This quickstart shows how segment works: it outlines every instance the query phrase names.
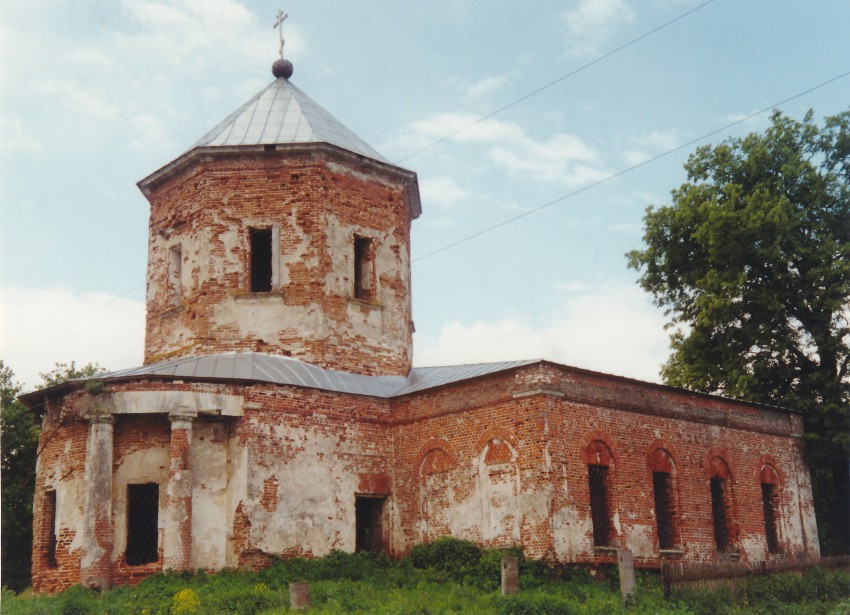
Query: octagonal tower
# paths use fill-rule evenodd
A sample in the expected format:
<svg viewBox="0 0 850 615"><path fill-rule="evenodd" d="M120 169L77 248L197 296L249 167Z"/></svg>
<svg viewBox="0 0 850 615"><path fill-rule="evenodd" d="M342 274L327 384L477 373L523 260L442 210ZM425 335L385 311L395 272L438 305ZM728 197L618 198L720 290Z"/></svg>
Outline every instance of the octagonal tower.
<svg viewBox="0 0 850 615"><path fill-rule="evenodd" d="M363 374L408 374L412 359L412 333L410 279L410 224L421 212L416 174L391 164L288 80L291 71L275 71L277 78L198 141L191 149L137 184L150 203L145 364L177 357L228 351L254 351L290 356L319 366Z"/></svg>

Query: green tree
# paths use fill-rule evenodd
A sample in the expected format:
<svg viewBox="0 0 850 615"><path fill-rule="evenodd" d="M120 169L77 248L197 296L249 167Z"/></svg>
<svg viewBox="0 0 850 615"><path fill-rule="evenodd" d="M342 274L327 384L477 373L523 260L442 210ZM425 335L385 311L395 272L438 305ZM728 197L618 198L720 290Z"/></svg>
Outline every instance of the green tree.
<svg viewBox="0 0 850 615"><path fill-rule="evenodd" d="M31 579L31 565L33 506L36 465L40 428L33 413L16 399L23 392L22 387L15 379L13 371L0 360L0 397L2 401L0 412L0 438L2 442L2 512L2 553L0 557L0 583L18 592L30 585ZM71 379L92 377L106 371L96 364L88 364L78 369L72 361L70 365L58 362L50 372L40 374L43 382L38 388L45 388Z"/></svg>
<svg viewBox="0 0 850 615"><path fill-rule="evenodd" d="M22 391L21 385L15 381L13 371L0 360L0 397L2 401L0 412L0 436L2 440L2 491L0 495L2 499L2 530L2 543L0 565L0 578L2 585L18 591L28 586L30 581L32 534L32 512L35 472L35 463L39 432L39 427L28 409L15 399Z"/></svg>
<svg viewBox="0 0 850 615"><path fill-rule="evenodd" d="M670 316L672 354L661 370L667 384L753 401L781 405L803 412L822 548L831 553L850 549L850 374L850 111L826 118L822 127L813 122L811 110L800 123L775 110L766 132L698 148L685 165L688 181L672 192L672 204L647 210L644 220L646 249L629 252L629 266L641 272L640 284Z"/></svg>

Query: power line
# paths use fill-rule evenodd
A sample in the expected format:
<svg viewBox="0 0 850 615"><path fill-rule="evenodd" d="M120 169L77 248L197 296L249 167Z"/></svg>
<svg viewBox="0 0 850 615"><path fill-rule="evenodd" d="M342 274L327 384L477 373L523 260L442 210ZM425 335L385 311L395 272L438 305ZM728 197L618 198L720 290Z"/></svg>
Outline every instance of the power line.
<svg viewBox="0 0 850 615"><path fill-rule="evenodd" d="M483 122L567 79L658 32L711 4L717 0L708 0L699 5L650 30L577 68L516 99L511 102L435 141L397 160L393 164L398 164L415 156L424 151L434 147ZM24 336L4 345L3 348L17 345L39 335L44 332ZM508 223L523 216L518 216L455 243L460 243ZM139 286L112 298L97 306L105 305L138 290ZM449 248L457 244L450 245L419 258L426 258L431 255ZM576 194L602 182L598 182L572 194ZM71 318L64 321L54 323L55 326L67 323ZM541 209L558 201L553 202L537 208ZM523 215L534 212L533 210Z"/></svg>
<svg viewBox="0 0 850 615"><path fill-rule="evenodd" d="M487 114L447 135L436 140L395 161L394 164L399 164L431 148L436 146L481 123L526 100L598 63L619 52L656 33L699 10L715 2L715 0L708 0L702 4L650 30L556 79Z"/></svg>
<svg viewBox="0 0 850 615"><path fill-rule="evenodd" d="M571 192L549 201L538 206L469 235L435 250L413 259L412 262L417 262L443 252L535 213L552 206L651 163L717 134L757 116L803 96L850 75L850 70L782 100L774 103L762 109L707 133L634 165L607 176Z"/></svg>

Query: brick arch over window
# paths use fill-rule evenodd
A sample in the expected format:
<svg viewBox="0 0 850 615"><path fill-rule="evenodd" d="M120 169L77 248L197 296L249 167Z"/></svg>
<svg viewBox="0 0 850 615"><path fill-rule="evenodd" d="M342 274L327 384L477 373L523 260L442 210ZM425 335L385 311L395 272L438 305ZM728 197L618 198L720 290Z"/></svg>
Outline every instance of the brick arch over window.
<svg viewBox="0 0 850 615"><path fill-rule="evenodd" d="M780 465L772 455L761 455L758 461L757 470L757 478L760 483L774 484L780 486L784 481L784 476L780 469Z"/></svg>
<svg viewBox="0 0 850 615"><path fill-rule="evenodd" d="M777 467L776 461L770 456L764 455L759 459L758 480L761 492L765 540L768 553L778 553L782 552L779 527L781 518L781 492L782 478Z"/></svg>
<svg viewBox="0 0 850 615"><path fill-rule="evenodd" d="M459 457L453 446L445 438L432 438L423 445L416 457L413 466L419 474L440 472L452 470L459 464Z"/></svg>
<svg viewBox="0 0 850 615"><path fill-rule="evenodd" d="M453 485L452 472L459 465L457 453L445 439L435 438L425 444L418 455L415 467L418 471L419 481L420 521L421 539L426 543L440 537L451 534L451 516Z"/></svg>
<svg viewBox="0 0 850 615"><path fill-rule="evenodd" d="M680 505L677 461L672 452L672 448L666 441L657 440L648 448L647 465L650 476L653 496L654 510L656 520L657 542L659 550L669 550L678 548L681 543L680 526L681 509Z"/></svg>
<svg viewBox="0 0 850 615"><path fill-rule="evenodd" d="M604 547L611 546L617 537L613 521L616 505L615 490L617 459L610 438L598 432L592 432L583 438L581 451L582 457L588 469L588 504L591 520L593 545L597 547Z"/></svg>
<svg viewBox="0 0 850 615"><path fill-rule="evenodd" d="M619 462L619 457L616 452L616 448L611 438L603 432L597 431L587 433L582 440L581 447L581 455L585 463L604 465L616 468Z"/></svg>
<svg viewBox="0 0 850 615"><path fill-rule="evenodd" d="M508 429L501 427L492 427L485 430L477 440L476 447L480 455L484 455L484 463L491 465L503 463L514 463L516 459L518 442L518 438Z"/></svg>
<svg viewBox="0 0 850 615"><path fill-rule="evenodd" d="M677 473L680 466L679 457L675 447L669 442L663 439L657 439L648 446L647 451L647 464L650 471L657 471Z"/></svg>
<svg viewBox="0 0 850 615"><path fill-rule="evenodd" d="M716 549L718 553L722 553L732 551L737 541L737 532L735 520L733 488L733 474L725 451L713 448L707 453L704 463L704 469L709 479L709 489L714 539Z"/></svg>

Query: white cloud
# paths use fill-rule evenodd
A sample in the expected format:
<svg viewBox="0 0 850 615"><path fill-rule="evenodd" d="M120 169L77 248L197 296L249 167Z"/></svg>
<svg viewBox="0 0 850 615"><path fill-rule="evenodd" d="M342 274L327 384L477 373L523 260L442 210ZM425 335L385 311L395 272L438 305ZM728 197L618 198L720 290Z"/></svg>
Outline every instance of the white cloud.
<svg viewBox="0 0 850 615"><path fill-rule="evenodd" d="M420 188L423 202L429 205L451 207L463 200L468 198L469 193L458 185L453 178L446 176L441 176L428 179L424 179L420 181Z"/></svg>
<svg viewBox="0 0 850 615"><path fill-rule="evenodd" d="M630 149L623 150L622 155L628 164L632 165L636 165L646 161L658 154L672 150L681 144L681 140L677 132L673 129L664 131L652 131L643 135L640 135L630 140L633 145Z"/></svg>
<svg viewBox="0 0 850 615"><path fill-rule="evenodd" d="M465 94L469 99L477 99L490 94L502 88L507 82L509 78L505 75L500 76L492 76L481 79L467 86Z"/></svg>
<svg viewBox="0 0 850 615"><path fill-rule="evenodd" d="M73 78L51 78L37 83L35 89L40 93L56 97L61 97L79 110L87 114L102 118L111 119L117 116L118 110L115 106L108 103L103 96L88 89Z"/></svg>
<svg viewBox="0 0 850 615"><path fill-rule="evenodd" d="M569 54L577 57L588 56L599 52L599 47L619 25L631 21L634 17L634 13L625 0L579 0L575 7L562 13L560 18L566 27L566 41Z"/></svg>
<svg viewBox="0 0 850 615"><path fill-rule="evenodd" d="M609 174L604 170L590 165L598 162L599 155L576 136L562 133L555 135L547 141L537 141L526 136L516 139L508 145L498 145L487 152L490 159L517 177L528 177L537 181L561 183L571 187L598 180Z"/></svg>
<svg viewBox="0 0 850 615"><path fill-rule="evenodd" d="M471 114L453 113L441 113L412 123L388 148L409 151L447 137L451 137L451 142L458 144L482 144L487 148L485 154L494 164L518 178L529 178L537 181L557 183L572 187L601 179L609 174L601 165L599 153L574 134L558 133L543 142L528 136L519 124L489 118L482 120Z"/></svg>
<svg viewBox="0 0 850 615"><path fill-rule="evenodd" d="M133 133L130 139L130 145L135 148L141 150L151 150L155 151L161 149L176 148L176 145L168 138L167 133L156 116L144 113L133 116L131 120L132 131Z"/></svg>
<svg viewBox="0 0 850 615"><path fill-rule="evenodd" d="M145 317L145 303L105 293L76 293L60 288L37 289L11 286L5 286L0 289L0 354L6 364L14 370L17 379L31 389L41 381L38 374L52 369L55 363L76 361L78 365L95 362L111 370L141 365L143 356Z"/></svg>
<svg viewBox="0 0 850 615"><path fill-rule="evenodd" d="M41 149L41 145L36 139L29 135L20 120L13 118L8 118L0 116L0 151L20 153L29 152L36 152Z"/></svg>
<svg viewBox="0 0 850 615"><path fill-rule="evenodd" d="M555 291L561 293L570 293L583 292L588 290L588 286L586 283L578 281L570 281L568 282L555 282L554 287Z"/></svg>
<svg viewBox="0 0 850 615"><path fill-rule="evenodd" d="M443 327L437 340L416 339L415 359L416 365L442 365L542 358L582 368L658 382L660 365L666 360L668 353L668 334L664 330L665 319L660 309L653 307L649 298L635 285L601 288L595 292L568 297L547 324L538 325L521 318L506 318L495 322L449 323Z"/></svg>

